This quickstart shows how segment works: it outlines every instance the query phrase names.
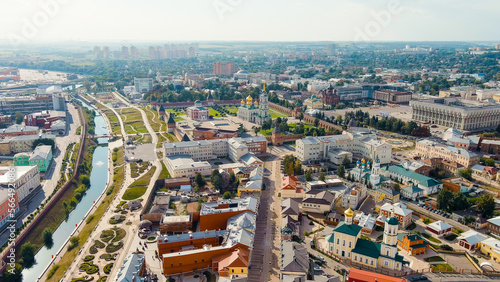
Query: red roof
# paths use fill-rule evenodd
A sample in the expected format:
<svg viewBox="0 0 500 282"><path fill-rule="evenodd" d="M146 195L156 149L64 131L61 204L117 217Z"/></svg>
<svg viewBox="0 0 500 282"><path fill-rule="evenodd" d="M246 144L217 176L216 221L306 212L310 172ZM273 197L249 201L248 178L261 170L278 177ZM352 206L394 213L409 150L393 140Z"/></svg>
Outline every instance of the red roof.
<svg viewBox="0 0 500 282"><path fill-rule="evenodd" d="M372 272L365 271L353 268L351 268L349 272L349 277L348 282L405 282L405 279L401 278L398 278L380 274Z"/></svg>
<svg viewBox="0 0 500 282"><path fill-rule="evenodd" d="M497 169L495 167L491 167L487 166L484 169L484 171L489 173L491 175L495 175L497 173Z"/></svg>
<svg viewBox="0 0 500 282"><path fill-rule="evenodd" d="M301 187L297 187L298 185L296 184L300 181L294 176L287 176L289 177L284 177L282 180L282 189L286 189L295 190Z"/></svg>

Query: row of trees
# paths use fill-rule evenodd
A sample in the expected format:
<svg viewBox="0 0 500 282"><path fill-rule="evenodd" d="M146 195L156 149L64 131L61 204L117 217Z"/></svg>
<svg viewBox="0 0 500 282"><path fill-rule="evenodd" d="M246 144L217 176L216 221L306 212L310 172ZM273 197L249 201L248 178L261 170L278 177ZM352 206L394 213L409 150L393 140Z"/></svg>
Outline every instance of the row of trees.
<svg viewBox="0 0 500 282"><path fill-rule="evenodd" d="M303 174L303 169L300 160L292 155L286 155L283 161L284 170L285 174L290 175L299 175Z"/></svg>
<svg viewBox="0 0 500 282"><path fill-rule="evenodd" d="M468 198L462 193L454 193L446 189L442 189L437 196L437 208L445 211L450 213L454 211L464 210L474 205L477 205L477 210L483 217L488 218L493 217L495 210L495 203L494 199L492 195L488 193L478 198Z"/></svg>

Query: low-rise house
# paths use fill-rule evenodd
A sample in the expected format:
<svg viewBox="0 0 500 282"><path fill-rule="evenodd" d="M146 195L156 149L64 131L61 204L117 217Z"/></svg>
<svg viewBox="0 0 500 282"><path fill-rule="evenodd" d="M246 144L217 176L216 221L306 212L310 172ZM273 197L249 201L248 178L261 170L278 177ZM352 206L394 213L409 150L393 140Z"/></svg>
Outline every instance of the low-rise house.
<svg viewBox="0 0 500 282"><path fill-rule="evenodd" d="M282 241L281 246L280 274L280 281L307 281L307 275L309 272L310 266L310 262L308 253L306 249L303 245L293 241Z"/></svg>
<svg viewBox="0 0 500 282"><path fill-rule="evenodd" d="M362 212L361 213L357 213L354 218L353 222L362 228L361 232L368 235L372 233L375 226L376 218L372 216L374 215L368 214L366 214Z"/></svg>
<svg viewBox="0 0 500 282"><path fill-rule="evenodd" d="M399 202L400 203L391 204L387 203L383 205L380 209L380 213L384 215L386 218L390 217L394 217L398 219L399 225L403 228L405 228L411 224L412 220L412 215L413 211L412 210L407 208L408 207L404 204Z"/></svg>
<svg viewBox="0 0 500 282"><path fill-rule="evenodd" d="M398 247L399 247L407 252L412 255L416 255L425 254L429 248L429 244L422 239L419 235L413 234L409 234L399 233L398 236Z"/></svg>
<svg viewBox="0 0 500 282"><path fill-rule="evenodd" d="M500 240L493 238L488 238L480 242L480 252L491 257L492 260L496 262L500 262Z"/></svg>
<svg viewBox="0 0 500 282"><path fill-rule="evenodd" d="M405 282L406 280L402 278L398 278L385 275L373 272L366 271L354 268L350 268L349 272L349 276L347 282L401 282Z"/></svg>
<svg viewBox="0 0 500 282"><path fill-rule="evenodd" d="M415 185L413 185L411 184L401 189L401 195L406 198L411 199L414 201L420 197L424 196L424 190Z"/></svg>
<svg viewBox="0 0 500 282"><path fill-rule="evenodd" d="M247 153L240 158L240 161L248 167L263 167L263 161L258 158L252 154L251 153Z"/></svg>
<svg viewBox="0 0 500 282"><path fill-rule="evenodd" d="M261 180L256 180L254 181L250 181L248 182L243 186L238 187L238 195L240 198L242 194L259 193L261 192L263 185L263 181Z"/></svg>
<svg viewBox="0 0 500 282"><path fill-rule="evenodd" d="M487 229L491 234L496 235L500 235L500 216L498 216L487 220Z"/></svg>
<svg viewBox="0 0 500 282"><path fill-rule="evenodd" d="M282 240L292 240L293 236L299 236L300 228L300 223L291 217L287 215L287 216L282 217L281 224L282 228L281 231Z"/></svg>
<svg viewBox="0 0 500 282"><path fill-rule="evenodd" d="M469 191L472 187L473 183L466 179L460 176L457 176L448 178L442 180L443 184L443 187L454 193L465 193Z"/></svg>
<svg viewBox="0 0 500 282"><path fill-rule="evenodd" d="M299 204L296 200L291 198L287 198L282 200L281 209L282 207L281 211L282 217L289 216L294 220L298 221L300 212L299 208Z"/></svg>
<svg viewBox="0 0 500 282"><path fill-rule="evenodd" d="M341 221L342 217L341 214L337 213L336 211L332 211L326 215L325 220L324 219L325 224L337 226Z"/></svg>
<svg viewBox="0 0 500 282"><path fill-rule="evenodd" d="M445 222L441 221L435 221L437 222L433 222L427 225L426 230L427 231L434 234L438 236L444 236L451 232L452 228L452 226Z"/></svg>
<svg viewBox="0 0 500 282"><path fill-rule="evenodd" d="M469 221L467 225L470 226L474 227L472 228L479 229L486 228L488 223L487 219L483 217L482 216L477 210L477 206L473 206L465 210L454 211L452 214L452 219L456 221L461 223L465 223L468 219Z"/></svg>
<svg viewBox="0 0 500 282"><path fill-rule="evenodd" d="M335 195L328 191L321 191L313 195L309 195L308 196L306 192L306 198L302 200L302 211L312 213L325 213L330 212L331 208L334 203Z"/></svg>
<svg viewBox="0 0 500 282"><path fill-rule="evenodd" d="M393 203L399 202L400 200L400 192L397 191L391 188L385 187L384 187L376 190L375 191L375 197L376 195L375 201L378 202L382 201L382 200L386 199L392 202Z"/></svg>
<svg viewBox="0 0 500 282"><path fill-rule="evenodd" d="M488 237L475 231L471 230L470 230L463 233L458 237L457 236L458 243L460 246L470 251L472 251L479 247L480 242L488 238Z"/></svg>
<svg viewBox="0 0 500 282"><path fill-rule="evenodd" d="M492 167L476 164L471 167L473 176L484 177L482 178L491 179L495 179L498 171L496 168Z"/></svg>
<svg viewBox="0 0 500 282"><path fill-rule="evenodd" d="M287 176L282 179L281 193L281 197L284 198L303 198L304 196L304 191L301 186L300 181L294 176Z"/></svg>
<svg viewBox="0 0 500 282"><path fill-rule="evenodd" d="M52 147L47 145L38 145L35 149L31 154L23 153L19 153L15 155L13 159L14 163L14 166L37 166L40 172L46 172L49 167L51 163L52 159Z"/></svg>

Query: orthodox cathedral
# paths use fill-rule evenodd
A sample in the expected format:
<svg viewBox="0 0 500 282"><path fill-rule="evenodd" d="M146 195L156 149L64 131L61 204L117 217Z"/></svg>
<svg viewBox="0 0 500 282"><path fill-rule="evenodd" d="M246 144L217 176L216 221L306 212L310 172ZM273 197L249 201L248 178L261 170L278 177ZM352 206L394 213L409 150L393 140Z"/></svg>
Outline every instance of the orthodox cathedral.
<svg viewBox="0 0 500 282"><path fill-rule="evenodd" d="M260 125L262 125L264 121L270 120L269 109L268 95L265 91L265 85L263 91L259 97L259 101L255 100L254 102L250 94L246 99L246 104L244 99L241 101L241 105L238 109L237 117L245 121L251 122Z"/></svg>

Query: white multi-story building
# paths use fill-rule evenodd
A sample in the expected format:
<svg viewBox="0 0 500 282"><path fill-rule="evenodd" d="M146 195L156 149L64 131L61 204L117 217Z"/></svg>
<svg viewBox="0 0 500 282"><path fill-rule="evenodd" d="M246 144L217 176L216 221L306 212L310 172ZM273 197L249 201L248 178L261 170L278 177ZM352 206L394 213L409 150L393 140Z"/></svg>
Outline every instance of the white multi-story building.
<svg viewBox="0 0 500 282"><path fill-rule="evenodd" d="M151 78L135 78L134 76L134 84L136 91L140 93L144 93L149 91L152 89L153 85L153 79Z"/></svg>
<svg viewBox="0 0 500 282"><path fill-rule="evenodd" d="M18 197L18 201L20 202L30 194L34 190L40 185L40 175L37 166L18 166L14 167L0 167L0 189L8 189L10 185L16 189ZM9 169L13 169L13 173L9 173Z"/></svg>
<svg viewBox="0 0 500 282"><path fill-rule="evenodd" d="M265 137L252 137L248 138L239 138L223 139L205 140L184 142L170 143L166 142L163 146L165 156L167 164L167 168L170 172L172 177L183 177L185 176L194 177L195 173L199 172L205 175L206 173L210 174L210 165L206 161L224 157L228 157L235 162L240 162L248 166L261 166L263 162L253 155L258 154L265 153L267 148L267 141Z"/></svg>
<svg viewBox="0 0 500 282"><path fill-rule="evenodd" d="M210 163L206 161L195 161L190 157L186 155L177 155L175 156L171 156L166 158L166 165L167 169L171 175L172 178L181 177L187 177L194 178L197 173L201 173L203 176L207 176L211 174L212 170Z"/></svg>
<svg viewBox="0 0 500 282"><path fill-rule="evenodd" d="M303 162L312 162L329 160L333 162L337 159L337 154L338 150L344 150L353 153L363 155L368 158L374 159L378 156L381 164L385 164L390 163L392 154L392 145L389 144L377 139L376 134L362 130L349 132L344 132L340 135L316 137L312 137L296 140L296 156Z"/></svg>
<svg viewBox="0 0 500 282"><path fill-rule="evenodd" d="M462 148L458 148L444 145L430 140L419 140L416 144L415 152L423 158L441 158L445 160L455 162L467 168L468 167L473 165L479 163L480 159L479 155L475 153Z"/></svg>
<svg viewBox="0 0 500 282"><path fill-rule="evenodd" d="M500 123L500 105L495 103L485 103L454 98L435 98L437 99L414 100L409 103L412 108L412 119L416 121L428 122L448 127L454 127L460 130L473 131L483 129L487 129L496 128Z"/></svg>

